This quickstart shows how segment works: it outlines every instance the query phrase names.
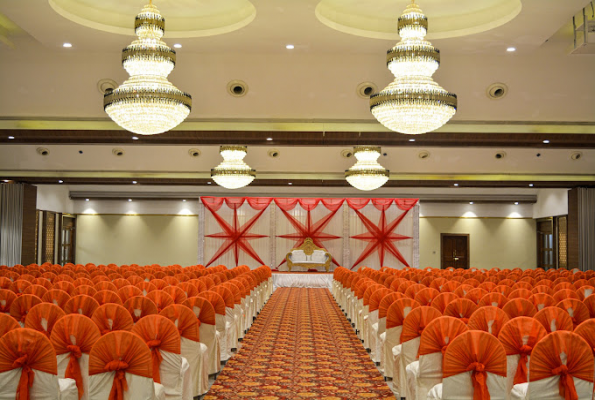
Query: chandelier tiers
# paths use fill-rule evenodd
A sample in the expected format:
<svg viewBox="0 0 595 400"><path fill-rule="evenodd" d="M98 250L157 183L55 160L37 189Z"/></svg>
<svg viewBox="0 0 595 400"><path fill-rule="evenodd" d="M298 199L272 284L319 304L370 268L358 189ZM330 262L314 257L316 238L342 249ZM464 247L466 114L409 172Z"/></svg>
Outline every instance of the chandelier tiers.
<svg viewBox="0 0 595 400"><path fill-rule="evenodd" d="M345 176L348 183L357 189L364 191L369 191L377 189L384 185L389 179L390 172L381 165L377 161L381 154L381 148L372 146L359 146L354 148L354 155L357 160L356 164L349 169L345 171Z"/></svg>
<svg viewBox="0 0 595 400"><path fill-rule="evenodd" d="M450 120L456 112L457 106L457 99L456 95L447 91L433 81L432 76L440 66L440 52L429 42L424 39L427 33L428 21L420 8L412 2L408 5L398 21L398 30L401 40L398 44L387 52L387 66L396 79L384 89L370 98L370 109L375 118L388 129L405 134L422 134L438 129Z"/></svg>
<svg viewBox="0 0 595 400"><path fill-rule="evenodd" d="M211 177L218 185L228 189L236 189L244 187L250 184L256 178L255 170L251 169L243 160L247 153L247 147L235 145L224 145L220 147L220 153L224 160L216 167L211 170Z"/></svg>
<svg viewBox="0 0 595 400"><path fill-rule="evenodd" d="M104 109L111 119L124 129L142 135L150 135L162 133L172 129L184 121L191 111L192 100L190 95L181 91L169 82L167 78L174 68L176 61L176 52L167 46L161 39L164 33L165 21L157 8L150 3L144 7L135 20L135 32L138 38L122 51L122 65L130 76L122 85L104 96Z"/></svg>

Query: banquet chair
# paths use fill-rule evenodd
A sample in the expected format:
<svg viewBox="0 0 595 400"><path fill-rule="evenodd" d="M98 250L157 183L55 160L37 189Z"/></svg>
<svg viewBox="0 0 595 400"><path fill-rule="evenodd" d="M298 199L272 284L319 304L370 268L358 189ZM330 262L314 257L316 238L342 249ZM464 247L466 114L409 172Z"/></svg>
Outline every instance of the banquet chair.
<svg viewBox="0 0 595 400"><path fill-rule="evenodd" d="M151 351L142 338L135 334L125 331L114 331L103 336L94 344L89 355L89 400L108 400L112 399L135 400L152 400L164 398L164 393L158 394L155 389L161 389L154 384L153 375Z"/></svg>
<svg viewBox="0 0 595 400"><path fill-rule="evenodd" d="M181 338L177 328L174 323L164 316L158 315L149 315L140 319L133 327L131 332L136 334L143 339L151 351L153 378L154 382L163 385L166 399L179 400L192 400L191 392L185 393L183 391L185 379L187 383L191 379L189 369L190 367L187 360L182 357L181 352Z"/></svg>
<svg viewBox="0 0 595 400"><path fill-rule="evenodd" d="M23 327L32 329L42 333L49 338L54 326L59 319L65 316L65 312L57 306L51 303L41 303L31 308L27 316Z"/></svg>
<svg viewBox="0 0 595 400"><path fill-rule="evenodd" d="M443 382L436 385L428 392L427 400L453 399L460 400L488 399L493 400L504 400L508 398L506 391L506 353L496 337L486 332L480 331L468 331L459 335L453 340L445 351L443 367Z"/></svg>
<svg viewBox="0 0 595 400"><path fill-rule="evenodd" d="M223 362L227 361L231 356L230 350L227 346L226 312L226 305L224 299L217 293L210 290L205 292L200 293L197 297L207 300L212 304L215 311L217 336L219 337L220 349L221 356L219 361Z"/></svg>
<svg viewBox="0 0 595 400"><path fill-rule="evenodd" d="M567 312L571 319L573 324L573 328L575 328L583 322L590 318L589 310L580 300L572 298L568 298L559 302L556 306Z"/></svg>
<svg viewBox="0 0 595 400"><path fill-rule="evenodd" d="M372 360L376 365L380 365L382 356L382 354L379 350L380 346L379 327L380 322L379 313L380 303L384 297L394 292L386 287L382 287L374 292L370 298L369 307L370 312L368 321L369 325L371 352L370 356ZM386 330L386 316L384 313L383 325L381 334Z"/></svg>
<svg viewBox="0 0 595 400"><path fill-rule="evenodd" d="M532 302L524 298L515 298L511 299L504 305L503 310L511 319L522 316L530 317L534 317L537 312Z"/></svg>
<svg viewBox="0 0 595 400"><path fill-rule="evenodd" d="M17 320L13 317L7 314L0 313L0 337L1 337L8 332L15 329L21 328L21 326Z"/></svg>
<svg viewBox="0 0 595 400"><path fill-rule="evenodd" d="M407 380L407 369L410 364L417 360L419 351L421 335L427 325L433 320L443 315L437 309L427 306L420 306L412 310L403 321L403 326L400 340L402 341L397 347L397 351L401 355L395 362L394 371L398 370L399 374L398 385L398 393L403 397L410 399L415 398L415 385L411 388L408 387ZM411 393L410 389L414 390Z"/></svg>
<svg viewBox="0 0 595 400"><path fill-rule="evenodd" d="M198 320L194 314L188 307L178 304L174 304L163 309L160 314L173 322L181 336L181 355L188 361L190 368L190 379L184 379L184 388L188 385L192 397L203 395L208 391L208 348L204 343L200 343L200 329Z"/></svg>
<svg viewBox="0 0 595 400"><path fill-rule="evenodd" d="M76 295L70 298L66 303L64 307L65 314L79 314L84 315L91 318L96 309L99 307L99 303L93 297L86 295L82 294L80 295Z"/></svg>
<svg viewBox="0 0 595 400"><path fill-rule="evenodd" d="M419 359L408 365L406 370L408 390L411 400L425 400L430 389L442 382L443 371L442 370L444 353L454 338L468 330L468 327L459 319L447 316L440 316L432 321L426 326L421 335L419 351Z"/></svg>
<svg viewBox="0 0 595 400"><path fill-rule="evenodd" d="M175 303L172 297L167 293L160 290L155 290L148 293L145 297L151 300L155 303L158 312L160 312L166 307Z"/></svg>
<svg viewBox="0 0 595 400"><path fill-rule="evenodd" d="M400 371L398 368L400 367L401 347L400 348L403 328L403 322L413 309L420 307L419 303L409 297L405 297L395 301L389 308L387 312L387 326L384 357L385 369L385 376L389 378L393 378L393 388L399 393L401 393Z"/></svg>
<svg viewBox="0 0 595 400"><path fill-rule="evenodd" d="M0 313L3 313L7 314L10 312L10 308L12 303L17 297L15 293L10 290L6 289L0 289Z"/></svg>
<svg viewBox="0 0 595 400"><path fill-rule="evenodd" d="M243 337L242 332L241 326L242 310L241 306L242 298L241 292L236 283L231 281L228 281L224 283L223 282L222 286L228 288L232 294L234 302L233 311L233 315L235 330L235 332L233 336L232 343L235 343L235 348L237 348L239 340Z"/></svg>
<svg viewBox="0 0 595 400"><path fill-rule="evenodd" d="M219 339L216 328L216 313L212 304L206 299L198 297L193 297L185 301L183 305L187 307L193 312L199 323L200 341L206 345L208 349L208 366L207 370L209 375L216 374L221 370L221 353Z"/></svg>
<svg viewBox="0 0 595 400"><path fill-rule="evenodd" d="M511 400L526 400L530 399L551 400L578 399L591 399L593 395L593 384L594 368L592 350L586 341L577 334L566 331L558 331L547 335L536 344L531 354L529 365L529 382L514 385L511 394Z"/></svg>
<svg viewBox="0 0 595 400"><path fill-rule="evenodd" d="M450 316L461 319L464 323L468 323L469 319L474 312L478 309L478 305L472 301L468 299L463 298L459 298L450 302L446 307L444 311L443 315Z"/></svg>
<svg viewBox="0 0 595 400"><path fill-rule="evenodd" d="M370 299L373 293L377 290L385 289L384 285L378 284L373 284L368 286L364 293L363 299L362 318L362 337L364 348L368 349L372 349L372 347L375 347L375 343L372 343L371 330L371 325L369 321L370 317Z"/></svg>
<svg viewBox="0 0 595 400"><path fill-rule="evenodd" d="M170 295L174 301L175 304L182 304L187 298L187 297L184 291L180 288L176 286L168 286L161 290Z"/></svg>
<svg viewBox="0 0 595 400"><path fill-rule="evenodd" d="M480 330L491 334L497 338L502 328L509 320L508 315L500 308L492 306L485 306L477 309L471 316L468 323L469 330Z"/></svg>
<svg viewBox="0 0 595 400"><path fill-rule="evenodd" d="M587 342L593 353L594 361L595 366L595 319L589 319L580 324L574 331L574 333L580 336Z"/></svg>
<svg viewBox="0 0 595 400"><path fill-rule="evenodd" d="M235 325L236 321L234 309L235 305L234 296L232 292L222 284L212 288L211 291L212 291L218 294L223 298L225 305L226 314L225 319L225 327L227 339L227 350L231 358L232 349L237 349L238 338L237 335L237 330Z"/></svg>
<svg viewBox="0 0 595 400"><path fill-rule="evenodd" d="M142 318L148 315L158 314L157 307L153 301L148 298L141 296L137 296L130 298L124 302L124 308L126 308L130 314L132 318L134 323L138 322Z"/></svg>
<svg viewBox="0 0 595 400"><path fill-rule="evenodd" d="M530 357L535 345L547 335L547 331L543 327L536 319L528 317L517 317L507 322L501 330L498 338L505 350L507 357L507 393L510 393L514 385L528 382Z"/></svg>
<svg viewBox="0 0 595 400"><path fill-rule="evenodd" d="M106 303L96 309L91 319L99 329L101 335L104 335L110 332L120 330L130 331L134 324L132 317L128 310L122 306L114 303Z"/></svg>
<svg viewBox="0 0 595 400"><path fill-rule="evenodd" d="M540 311L535 314L534 318L539 321L546 330L549 333L562 330L573 331L574 328L572 320L567 311L566 311L561 308L553 306L543 308L541 311Z"/></svg>
<svg viewBox="0 0 595 400"><path fill-rule="evenodd" d="M25 322L27 315L31 309L36 305L42 303L42 300L38 297L34 295L30 294L19 295L11 304L10 309L10 315L16 319L23 327Z"/></svg>
<svg viewBox="0 0 595 400"><path fill-rule="evenodd" d="M58 377L61 378L69 378L75 381L79 400L85 400L89 399L89 353L94 345L100 337L100 332L96 325L87 316L76 314L68 314L57 321L50 337L50 340L56 352Z"/></svg>
<svg viewBox="0 0 595 400"><path fill-rule="evenodd" d="M0 398L5 399L40 400L78 400L78 392L74 380L70 379L59 380L57 374L56 354L49 339L42 333L26 328L18 328L10 331L0 338Z"/></svg>
<svg viewBox="0 0 595 400"><path fill-rule="evenodd" d="M109 290L100 290L92 297L97 301L100 306L107 303L115 303L113 304L124 305L119 295L115 291ZM107 283L106 281L102 283Z"/></svg>
<svg viewBox="0 0 595 400"><path fill-rule="evenodd" d="M530 296L528 300L532 302L537 312L541 311L544 307L554 306L557 304L556 300L550 295L546 293L535 293Z"/></svg>

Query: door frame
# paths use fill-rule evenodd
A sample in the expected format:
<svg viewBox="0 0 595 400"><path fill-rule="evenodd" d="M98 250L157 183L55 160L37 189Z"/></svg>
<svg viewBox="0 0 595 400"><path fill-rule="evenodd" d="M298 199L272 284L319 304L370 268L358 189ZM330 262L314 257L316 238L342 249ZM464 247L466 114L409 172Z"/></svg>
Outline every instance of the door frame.
<svg viewBox="0 0 595 400"><path fill-rule="evenodd" d="M443 269L446 267L443 264L443 237L445 236L449 236L466 237L467 249L467 256L466 269L470 269L470 234L452 233L440 233L440 268Z"/></svg>

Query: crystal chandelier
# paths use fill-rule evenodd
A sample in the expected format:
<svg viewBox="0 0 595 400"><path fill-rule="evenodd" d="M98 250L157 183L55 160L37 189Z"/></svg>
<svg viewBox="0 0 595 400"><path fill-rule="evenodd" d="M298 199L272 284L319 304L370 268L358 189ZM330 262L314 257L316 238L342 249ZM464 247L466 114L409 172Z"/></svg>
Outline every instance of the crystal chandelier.
<svg viewBox="0 0 595 400"><path fill-rule="evenodd" d="M388 181L390 172L381 165L377 161L381 154L381 148L370 146L359 146L354 148L353 154L357 160L356 164L344 173L348 183L357 189L365 191L374 190L381 187Z"/></svg>
<svg viewBox="0 0 595 400"><path fill-rule="evenodd" d="M372 113L379 122L389 129L398 132L409 134L422 134L438 129L450 120L456 112L457 106L457 95L448 92L432 80L432 76L438 68L440 63L440 52L429 42L423 39L427 32L428 20L417 5L412 2L405 10L398 21L398 30L401 40L398 44L387 52L387 63L388 67L395 77L394 81L383 90L370 98L370 108Z"/></svg>
<svg viewBox="0 0 595 400"><path fill-rule="evenodd" d="M104 96L104 109L111 119L126 130L143 135L149 135L162 133L172 129L181 123L190 113L192 102L191 96L179 90L166 79L175 66L176 58L176 52L170 48L161 39L164 33L165 21L157 8L150 3L144 7L135 20L135 32L138 38L122 51L122 63L130 78L117 88Z"/></svg>
<svg viewBox="0 0 595 400"><path fill-rule="evenodd" d="M220 153L224 160L216 167L211 170L211 178L219 185L228 189L236 189L244 187L250 184L255 178L255 171L248 166L243 160L247 153L247 146L224 145L220 147Z"/></svg>

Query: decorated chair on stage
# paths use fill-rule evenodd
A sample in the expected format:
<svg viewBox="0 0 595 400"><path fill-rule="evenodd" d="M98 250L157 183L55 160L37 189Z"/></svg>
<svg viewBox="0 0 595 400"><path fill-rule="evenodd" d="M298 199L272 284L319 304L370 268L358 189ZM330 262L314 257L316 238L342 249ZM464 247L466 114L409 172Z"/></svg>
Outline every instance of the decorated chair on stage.
<svg viewBox="0 0 595 400"><path fill-rule="evenodd" d="M287 263L289 271L291 271L293 267L301 267L309 269L312 268L324 267L328 273L332 257L324 248L320 248L316 246L311 238L306 238L301 246L292 249L286 256Z"/></svg>

